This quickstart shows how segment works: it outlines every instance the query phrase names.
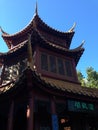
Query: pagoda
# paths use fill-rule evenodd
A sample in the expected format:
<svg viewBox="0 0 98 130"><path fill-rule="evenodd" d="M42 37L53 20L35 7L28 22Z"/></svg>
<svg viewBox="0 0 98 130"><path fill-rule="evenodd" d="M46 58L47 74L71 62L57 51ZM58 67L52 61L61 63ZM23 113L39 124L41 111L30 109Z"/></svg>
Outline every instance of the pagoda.
<svg viewBox="0 0 98 130"><path fill-rule="evenodd" d="M83 43L78 47L74 49L70 49L71 42L75 32L74 29L75 25L70 29L66 32L58 31L47 25L39 16L37 6L36 7L34 16L29 24L22 30L16 33L11 35L7 33L1 29L2 33L2 37L9 49L7 53L0 53L0 129L3 130L98 130L98 89L93 89L81 86L80 82L78 81L78 77L76 71L76 67L84 51Z"/></svg>

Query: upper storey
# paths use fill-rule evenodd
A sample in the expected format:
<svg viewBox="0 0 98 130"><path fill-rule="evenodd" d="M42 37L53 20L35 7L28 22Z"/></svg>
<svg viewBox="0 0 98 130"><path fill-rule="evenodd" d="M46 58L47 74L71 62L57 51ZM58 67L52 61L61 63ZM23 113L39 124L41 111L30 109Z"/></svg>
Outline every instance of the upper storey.
<svg viewBox="0 0 98 130"><path fill-rule="evenodd" d="M39 32L39 33L47 42L52 43L58 45L59 45L68 49L69 49L73 35L74 35L74 25L69 31L65 32L61 32L54 29L50 27L45 23L42 21L38 14L37 7L36 8L35 14L34 16L30 23L22 30L21 31L14 34L11 34L11 35L2 30L2 36L8 47L10 49L14 46L18 45L19 44L25 40L27 40L28 36L27 34L32 34L33 30L35 30Z"/></svg>
<svg viewBox="0 0 98 130"><path fill-rule="evenodd" d="M50 27L42 21L38 14L37 9L37 7L33 18L29 24L22 30L21 31L11 35L8 34L2 30L2 36L10 50L6 53L0 53L1 67L1 84L3 84L9 81L14 80L23 72L28 65L28 62L30 62L29 65L36 68L37 73L41 74L45 77L49 77L62 80L66 80L71 81L78 82L76 72L76 68L75 68L78 63L79 60L84 51L84 48L82 47L83 43L78 47L74 49L69 49L71 42L72 38L74 34L74 26L67 32L61 32L54 29ZM33 59L33 63L31 62ZM31 36L30 37L30 38L27 37ZM31 43L30 44L30 45L27 44ZM4 69L2 67L3 65Z"/></svg>

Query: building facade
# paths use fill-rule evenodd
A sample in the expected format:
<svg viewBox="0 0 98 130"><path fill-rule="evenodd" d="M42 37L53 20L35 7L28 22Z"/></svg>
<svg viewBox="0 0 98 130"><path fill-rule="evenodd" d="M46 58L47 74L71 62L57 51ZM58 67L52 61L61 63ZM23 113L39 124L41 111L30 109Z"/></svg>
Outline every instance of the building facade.
<svg viewBox="0 0 98 130"><path fill-rule="evenodd" d="M74 35L74 26L66 32L61 32L54 29L50 27L39 17L37 7L33 18L29 25L19 32L11 35L2 30L2 36L9 49L8 53L0 53L0 129L3 130L98 130L98 89L94 89L82 87L78 79L76 71L76 67L84 51L83 44L78 47L74 49L70 49L71 42Z"/></svg>

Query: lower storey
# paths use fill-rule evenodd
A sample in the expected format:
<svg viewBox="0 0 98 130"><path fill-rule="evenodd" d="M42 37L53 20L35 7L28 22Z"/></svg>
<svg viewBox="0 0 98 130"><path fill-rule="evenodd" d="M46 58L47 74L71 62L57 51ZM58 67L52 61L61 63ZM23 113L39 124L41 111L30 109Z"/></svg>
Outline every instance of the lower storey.
<svg viewBox="0 0 98 130"><path fill-rule="evenodd" d="M52 115L49 113L43 112L45 113L41 112L43 113L34 113L33 128L32 130L98 130L98 117L94 116L95 115L82 114L76 113L72 113L66 112L65 115ZM13 121L12 130L28 130L27 125L28 120L26 116L25 110L20 111L19 110L16 116L15 115ZM8 119L6 117L0 116L0 129L3 130L8 130Z"/></svg>

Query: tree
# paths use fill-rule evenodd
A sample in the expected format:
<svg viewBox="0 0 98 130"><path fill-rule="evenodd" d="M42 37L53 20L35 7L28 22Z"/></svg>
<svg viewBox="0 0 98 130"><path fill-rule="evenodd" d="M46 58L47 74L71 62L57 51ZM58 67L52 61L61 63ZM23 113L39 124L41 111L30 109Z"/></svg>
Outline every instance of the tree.
<svg viewBox="0 0 98 130"><path fill-rule="evenodd" d="M98 72L93 69L95 68L90 67L89 66L86 70L87 77L85 79L84 77L80 71L77 72L79 81L80 81L82 86L93 88L98 88Z"/></svg>
<svg viewBox="0 0 98 130"><path fill-rule="evenodd" d="M83 75L80 71L77 71L78 79L83 87L84 86L86 85L86 81Z"/></svg>
<svg viewBox="0 0 98 130"><path fill-rule="evenodd" d="M86 70L87 75L87 79L88 83L87 81L87 86L92 88L93 87L98 88L98 72L93 69L92 67L88 67Z"/></svg>

